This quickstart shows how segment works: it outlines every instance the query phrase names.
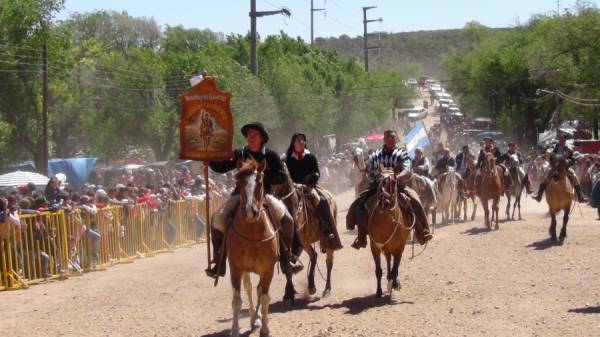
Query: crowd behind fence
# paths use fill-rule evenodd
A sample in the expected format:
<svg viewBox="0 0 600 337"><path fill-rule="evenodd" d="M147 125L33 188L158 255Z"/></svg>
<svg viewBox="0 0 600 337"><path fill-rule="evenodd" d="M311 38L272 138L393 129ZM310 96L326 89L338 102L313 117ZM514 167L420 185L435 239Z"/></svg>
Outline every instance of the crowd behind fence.
<svg viewBox="0 0 600 337"><path fill-rule="evenodd" d="M63 279L90 271L101 270L114 264L129 262L134 259L193 245L205 236L205 200L195 199L171 201L161 209L150 207L144 203L139 203L131 207L116 205L98 208L92 213L80 208L67 212L61 209L54 212L40 212L33 214L21 215L18 221L7 221L0 223L0 290L5 290L26 288L30 285L54 279ZM219 196L211 197L211 213L216 210L221 201Z"/></svg>

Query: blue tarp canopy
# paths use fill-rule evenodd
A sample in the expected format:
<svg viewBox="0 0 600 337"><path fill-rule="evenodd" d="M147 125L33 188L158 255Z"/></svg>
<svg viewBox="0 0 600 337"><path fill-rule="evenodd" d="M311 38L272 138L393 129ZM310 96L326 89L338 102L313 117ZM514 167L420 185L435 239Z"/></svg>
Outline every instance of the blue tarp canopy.
<svg viewBox="0 0 600 337"><path fill-rule="evenodd" d="M52 159L48 161L48 176L52 177L58 173L62 173L66 175L68 184L74 189L79 190L84 185L96 162L97 158L87 157L83 157L79 158L59 159Z"/></svg>

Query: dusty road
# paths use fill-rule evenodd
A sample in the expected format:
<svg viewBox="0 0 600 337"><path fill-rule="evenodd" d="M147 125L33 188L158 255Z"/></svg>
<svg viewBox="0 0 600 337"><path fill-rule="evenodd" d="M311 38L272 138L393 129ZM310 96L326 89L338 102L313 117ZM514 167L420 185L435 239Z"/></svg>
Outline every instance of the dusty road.
<svg viewBox="0 0 600 337"><path fill-rule="evenodd" d="M483 231L480 208L477 220L436 229L436 237L423 254L410 261L409 248L401 265L401 288L394 303L374 298L375 286L374 269L369 250L357 251L349 247L354 234L342 231L345 248L336 255L332 296L324 299L300 299L293 305L282 304L284 278L278 274L272 288L271 331L274 336L600 336L600 224L594 211L587 206L575 207L569 228L568 237L563 246L550 245L546 239L549 219L544 216L546 206L527 199L524 203L524 220L500 223L500 231ZM112 267L105 271L31 287L27 290L0 293L0 324L4 336L18 337L71 336L226 336L231 324L231 288L226 278L215 288L202 271L205 266L205 245L195 247ZM344 228L345 211L352 197L349 192L337 197L340 208L340 227ZM298 289L307 286L303 275L297 278ZM248 335L249 321L245 317L240 323ZM319 277L316 282L320 293L324 283ZM324 270L324 261L320 259L320 268Z"/></svg>

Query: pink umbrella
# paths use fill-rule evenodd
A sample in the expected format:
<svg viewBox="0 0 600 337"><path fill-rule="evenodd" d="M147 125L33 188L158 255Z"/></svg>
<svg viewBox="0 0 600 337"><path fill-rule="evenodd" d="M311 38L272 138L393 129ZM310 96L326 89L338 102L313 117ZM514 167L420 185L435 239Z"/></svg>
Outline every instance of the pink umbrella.
<svg viewBox="0 0 600 337"><path fill-rule="evenodd" d="M365 139L370 141L383 140L384 136L382 133L373 132L365 137Z"/></svg>

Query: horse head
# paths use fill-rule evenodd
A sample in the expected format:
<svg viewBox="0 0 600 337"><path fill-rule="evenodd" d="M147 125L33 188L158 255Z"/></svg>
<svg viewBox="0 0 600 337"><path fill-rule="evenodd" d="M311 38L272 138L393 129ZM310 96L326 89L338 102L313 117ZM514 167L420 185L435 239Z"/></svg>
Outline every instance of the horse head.
<svg viewBox="0 0 600 337"><path fill-rule="evenodd" d="M568 164L564 156L560 154L553 154L551 157L550 164L552 171L552 176L555 181L557 181L566 174L566 173L568 169Z"/></svg>
<svg viewBox="0 0 600 337"><path fill-rule="evenodd" d="M496 159L494 155L490 153L487 153L486 156L485 174L490 177L495 176L497 172L496 169Z"/></svg>
<svg viewBox="0 0 600 337"><path fill-rule="evenodd" d="M264 200L264 186L263 188L264 171L266 167L266 161L258 162L252 158L242 163L236 174L236 183L240 193L240 203L246 222L257 222L263 208Z"/></svg>
<svg viewBox="0 0 600 337"><path fill-rule="evenodd" d="M396 200L397 183L395 175L393 169L385 168L380 164L378 175L376 179L377 183L377 198L379 207L385 211L389 210L394 207Z"/></svg>

